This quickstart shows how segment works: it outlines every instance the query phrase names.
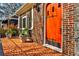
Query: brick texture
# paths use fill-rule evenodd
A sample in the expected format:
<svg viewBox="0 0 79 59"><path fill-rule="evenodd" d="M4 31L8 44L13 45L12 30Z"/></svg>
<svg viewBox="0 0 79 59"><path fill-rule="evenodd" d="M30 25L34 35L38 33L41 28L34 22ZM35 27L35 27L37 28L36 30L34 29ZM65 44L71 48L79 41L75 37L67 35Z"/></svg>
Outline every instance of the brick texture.
<svg viewBox="0 0 79 59"><path fill-rule="evenodd" d="M75 8L73 3L69 3L68 5L68 3L64 3L63 6L63 51L64 55L72 56L75 55L75 48L74 50L75 46L74 33L74 16L75 16L74 12Z"/></svg>
<svg viewBox="0 0 79 59"><path fill-rule="evenodd" d="M74 19L75 13L74 15L75 8L75 4L71 3L64 3L63 6L63 18L62 16L63 20L62 18L63 23L62 27L63 25L63 54L66 55L71 56L75 55L75 45L74 32ZM43 4L40 4L39 6L40 10L38 13L37 8L38 7L34 7L34 28L32 32L32 37L35 43L36 42L40 44L42 44L43 40L43 22L44 18L43 20L43 14L45 10L43 12Z"/></svg>
<svg viewBox="0 0 79 59"><path fill-rule="evenodd" d="M34 9L34 27L32 33L32 39L35 40L33 41L38 43L41 44L43 43L43 4L39 4L41 5L36 6L38 5L33 5L35 6ZM38 7L39 9L41 11L38 11Z"/></svg>

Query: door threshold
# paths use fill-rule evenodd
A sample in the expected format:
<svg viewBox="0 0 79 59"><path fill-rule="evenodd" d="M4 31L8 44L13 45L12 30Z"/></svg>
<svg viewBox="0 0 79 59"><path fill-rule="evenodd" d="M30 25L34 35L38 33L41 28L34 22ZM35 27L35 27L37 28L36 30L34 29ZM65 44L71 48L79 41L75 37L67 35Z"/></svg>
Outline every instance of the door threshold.
<svg viewBox="0 0 79 59"><path fill-rule="evenodd" d="M47 47L54 50L59 52L62 53L62 49L56 47L48 44L44 44L43 46Z"/></svg>

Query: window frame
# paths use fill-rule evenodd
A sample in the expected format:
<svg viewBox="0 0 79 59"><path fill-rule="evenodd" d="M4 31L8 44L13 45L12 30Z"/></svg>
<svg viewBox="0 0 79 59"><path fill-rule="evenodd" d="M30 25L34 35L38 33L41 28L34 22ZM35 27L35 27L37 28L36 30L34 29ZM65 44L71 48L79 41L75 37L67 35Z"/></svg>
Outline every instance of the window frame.
<svg viewBox="0 0 79 59"><path fill-rule="evenodd" d="M28 11L27 11L25 16L22 17L22 29L24 29L23 24L23 20L25 17L25 28L29 27L28 26L27 21L28 23L28 19L27 12L29 12L30 10L31 14L31 27L28 29L31 30L33 29L33 7Z"/></svg>

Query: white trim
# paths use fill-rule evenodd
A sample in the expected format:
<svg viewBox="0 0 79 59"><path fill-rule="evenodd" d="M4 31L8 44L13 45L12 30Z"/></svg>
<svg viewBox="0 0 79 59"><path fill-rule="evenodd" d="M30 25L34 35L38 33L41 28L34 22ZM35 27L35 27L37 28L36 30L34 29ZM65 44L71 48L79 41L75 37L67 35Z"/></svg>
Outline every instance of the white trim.
<svg viewBox="0 0 79 59"><path fill-rule="evenodd" d="M26 16L22 17L22 30L24 28L23 25L23 19L25 18L25 27L27 27L27 16Z"/></svg>
<svg viewBox="0 0 79 59"><path fill-rule="evenodd" d="M33 16L33 11L34 11L32 6L31 13L31 18L32 16L31 24L32 24L30 29L28 30L33 30L33 19L34 21ZM23 18L27 18L26 19L25 27L27 28L27 21L28 21L27 17L27 13L26 11L26 16L22 17L22 28L24 28L23 25Z"/></svg>
<svg viewBox="0 0 79 59"><path fill-rule="evenodd" d="M28 16L24 16L21 18L26 18Z"/></svg>
<svg viewBox="0 0 79 59"><path fill-rule="evenodd" d="M18 18L18 30L20 27L20 15Z"/></svg>
<svg viewBox="0 0 79 59"><path fill-rule="evenodd" d="M11 18L9 19L13 19L17 20L19 18Z"/></svg>
<svg viewBox="0 0 79 59"><path fill-rule="evenodd" d="M23 27L23 17L22 19L22 29Z"/></svg>
<svg viewBox="0 0 79 59"><path fill-rule="evenodd" d="M26 29L27 27L27 14L25 18L26 18L25 24Z"/></svg>
<svg viewBox="0 0 79 59"><path fill-rule="evenodd" d="M62 32L61 30L62 34L61 33L62 38L61 36L62 40L62 44L61 42L62 47L61 48L63 52L63 42L64 42L63 38L64 40L63 35L63 2L62 4L62 20L61 25L62 29L61 27Z"/></svg>
<svg viewBox="0 0 79 59"><path fill-rule="evenodd" d="M33 20L34 22L33 15L33 10L34 12L33 8L33 6L31 12L32 12L31 16L32 14L32 25L31 30L33 30Z"/></svg>
<svg viewBox="0 0 79 59"><path fill-rule="evenodd" d="M44 41L43 44L47 43L46 42L46 11L44 11ZM44 10L45 10L45 4L44 6Z"/></svg>
<svg viewBox="0 0 79 59"><path fill-rule="evenodd" d="M42 45L49 48L50 48L59 52L63 52L62 51L61 49L54 46L47 44Z"/></svg>

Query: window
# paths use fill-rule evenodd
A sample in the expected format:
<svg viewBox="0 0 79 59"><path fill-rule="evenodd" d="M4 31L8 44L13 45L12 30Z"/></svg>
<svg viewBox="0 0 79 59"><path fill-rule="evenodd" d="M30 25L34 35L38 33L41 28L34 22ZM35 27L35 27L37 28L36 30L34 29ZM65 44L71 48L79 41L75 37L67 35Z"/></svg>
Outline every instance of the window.
<svg viewBox="0 0 79 59"><path fill-rule="evenodd" d="M26 26L26 18L23 18L23 28L27 27Z"/></svg>
<svg viewBox="0 0 79 59"><path fill-rule="evenodd" d="M30 10L25 14L27 15L22 18L22 28L27 28L31 29L33 26L33 9L32 11Z"/></svg>
<svg viewBox="0 0 79 59"><path fill-rule="evenodd" d="M32 14L30 10L27 14L27 28L29 28L29 30L32 26Z"/></svg>
<svg viewBox="0 0 79 59"><path fill-rule="evenodd" d="M52 8L52 12L54 12L54 5Z"/></svg>
<svg viewBox="0 0 79 59"><path fill-rule="evenodd" d="M18 28L22 28L22 18L20 16L18 20L19 20L18 23L19 21L18 25L19 23L18 27L19 26Z"/></svg>
<svg viewBox="0 0 79 59"><path fill-rule="evenodd" d="M61 3L58 3L58 7L61 7Z"/></svg>

